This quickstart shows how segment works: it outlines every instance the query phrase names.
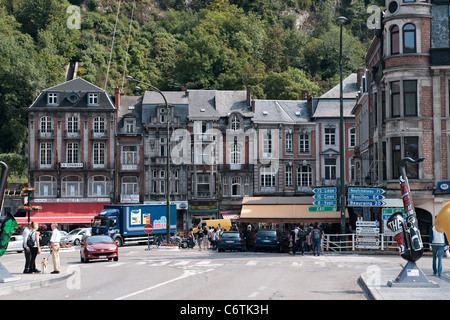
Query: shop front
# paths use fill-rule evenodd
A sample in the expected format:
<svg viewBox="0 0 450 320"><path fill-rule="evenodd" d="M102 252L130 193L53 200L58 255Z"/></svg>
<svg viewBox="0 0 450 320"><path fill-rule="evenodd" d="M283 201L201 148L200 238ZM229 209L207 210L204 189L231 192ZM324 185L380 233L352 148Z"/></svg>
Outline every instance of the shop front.
<svg viewBox="0 0 450 320"><path fill-rule="evenodd" d="M30 212L30 221L35 222L41 225L45 225L49 227L53 223L59 223L61 231L62 230L68 231L76 227L89 227L95 215L99 213L103 210L104 205L110 204L107 202L63 202L53 203L45 202L37 204L43 209L37 212ZM28 222L28 212L22 212L15 215L15 218L19 225L26 225Z"/></svg>
<svg viewBox="0 0 450 320"><path fill-rule="evenodd" d="M257 228L265 227L282 231L290 230L296 225L310 226L310 224L319 223L327 226L327 229L333 229L340 226L341 220L339 211L321 212L312 212L308 211L308 207L314 207L312 204L314 200L312 197L247 197L243 199L243 204L240 216L241 227L246 224L251 224ZM346 223L349 219L348 212L346 209Z"/></svg>

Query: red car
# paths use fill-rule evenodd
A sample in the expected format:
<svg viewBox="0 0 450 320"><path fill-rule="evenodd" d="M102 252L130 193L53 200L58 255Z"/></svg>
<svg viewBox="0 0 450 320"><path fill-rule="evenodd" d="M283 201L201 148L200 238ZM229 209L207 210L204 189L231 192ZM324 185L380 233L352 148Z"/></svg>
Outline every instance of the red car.
<svg viewBox="0 0 450 320"><path fill-rule="evenodd" d="M112 238L108 236L104 235L93 235L85 238L84 242L81 246L80 250L80 254L81 262L88 262L94 259L107 259L109 260L114 259L114 261L118 261L118 248L116 244Z"/></svg>

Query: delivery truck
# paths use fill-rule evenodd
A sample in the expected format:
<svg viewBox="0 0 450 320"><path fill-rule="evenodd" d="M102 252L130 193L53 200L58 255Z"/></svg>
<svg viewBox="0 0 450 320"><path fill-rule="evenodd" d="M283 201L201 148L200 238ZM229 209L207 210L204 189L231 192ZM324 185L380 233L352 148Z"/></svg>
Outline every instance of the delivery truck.
<svg viewBox="0 0 450 320"><path fill-rule="evenodd" d="M152 237L163 235L167 235L167 209L166 205L105 205L103 210L96 216L92 222L92 234L102 234L110 236L114 240L119 247L126 242L147 241L148 235L144 229L145 225L150 225L154 228L150 235ZM176 233L176 205L170 205L170 233Z"/></svg>

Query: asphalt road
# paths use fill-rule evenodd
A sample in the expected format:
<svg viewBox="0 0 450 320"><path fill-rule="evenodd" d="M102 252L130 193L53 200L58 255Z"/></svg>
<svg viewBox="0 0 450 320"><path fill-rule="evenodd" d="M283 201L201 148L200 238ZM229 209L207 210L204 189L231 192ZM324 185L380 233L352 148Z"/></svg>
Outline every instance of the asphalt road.
<svg viewBox="0 0 450 320"><path fill-rule="evenodd" d="M119 249L119 261L97 261L81 264L78 250L61 254L63 268L70 268L75 271L75 275L66 281L44 288L27 291L2 297L2 300L134 300L228 300L238 301L283 300L366 300L366 296L357 281L360 275L378 265L397 266L404 261L398 256L369 256L329 254L318 256L307 255L303 256L265 252L228 252L220 253L209 250L185 249L174 251L145 250L148 246L124 246ZM1 259L23 259L23 254L8 254Z"/></svg>

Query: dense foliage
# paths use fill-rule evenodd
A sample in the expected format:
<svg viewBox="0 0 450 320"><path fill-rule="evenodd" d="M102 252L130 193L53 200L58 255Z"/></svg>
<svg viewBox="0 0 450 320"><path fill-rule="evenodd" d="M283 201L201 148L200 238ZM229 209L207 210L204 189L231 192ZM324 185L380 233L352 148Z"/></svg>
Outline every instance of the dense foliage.
<svg viewBox="0 0 450 320"><path fill-rule="evenodd" d="M279 99L300 99L302 90L309 90L313 96L319 96L338 82L339 28L335 22L337 16L346 15L350 21L343 33L343 63L345 76L364 66L364 55L371 40L371 31L364 25L368 15L365 9L370 3L366 0L344 0L337 2L330 0L123 0L0 0L0 153L23 153L26 140L27 114L22 110L30 106L41 90L65 81L64 70L69 61L79 61L79 76L113 93L114 86L124 86L125 94L134 94L134 84L124 82L124 75L130 75L164 90L179 90L183 87L201 89L241 90L250 85L255 98ZM66 10L71 4L81 7L81 29L70 29L67 23L71 13Z"/></svg>

